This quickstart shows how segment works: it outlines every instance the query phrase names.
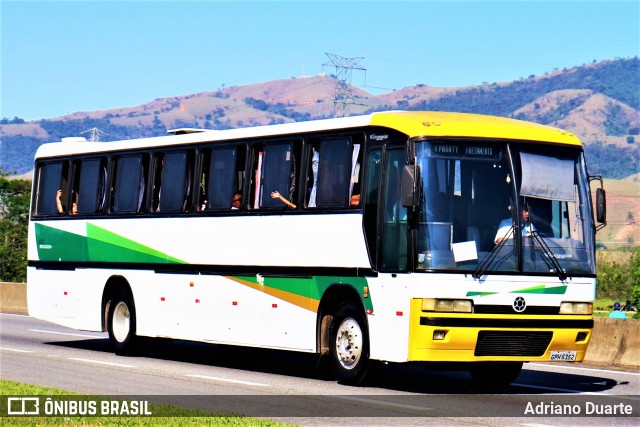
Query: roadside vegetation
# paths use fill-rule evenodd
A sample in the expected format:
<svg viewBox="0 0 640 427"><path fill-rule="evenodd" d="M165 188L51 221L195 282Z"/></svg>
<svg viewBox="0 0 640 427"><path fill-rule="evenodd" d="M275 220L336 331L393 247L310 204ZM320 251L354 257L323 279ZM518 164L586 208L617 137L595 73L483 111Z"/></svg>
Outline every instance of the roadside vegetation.
<svg viewBox="0 0 640 427"><path fill-rule="evenodd" d="M15 179L8 179L7 174L0 168L0 281L13 282L26 282L28 217L31 182L27 180Z"/></svg>
<svg viewBox="0 0 640 427"><path fill-rule="evenodd" d="M616 300L623 305L629 300L637 308L640 304L640 248L627 249L629 250L598 251L596 255L597 261L597 272L598 278L596 300L594 306L594 310L604 312L611 311L611 307ZM640 319L640 312L635 312L631 317Z"/></svg>

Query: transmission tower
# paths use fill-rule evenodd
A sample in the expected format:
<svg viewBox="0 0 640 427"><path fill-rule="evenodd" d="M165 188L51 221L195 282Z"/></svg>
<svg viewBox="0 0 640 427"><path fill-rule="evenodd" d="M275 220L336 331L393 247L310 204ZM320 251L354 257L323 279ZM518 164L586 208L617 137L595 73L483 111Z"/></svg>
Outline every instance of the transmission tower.
<svg viewBox="0 0 640 427"><path fill-rule="evenodd" d="M83 132L81 132L81 135L87 134L91 135L89 137L89 141L96 142L100 141L101 134L102 135L107 136L108 134L102 131L96 127L93 128Z"/></svg>
<svg viewBox="0 0 640 427"><path fill-rule="evenodd" d="M365 81L366 79L366 68L361 66L360 61L364 60L364 57L355 57L349 58L326 52L330 62L323 63L323 67L327 66L334 67L337 81L334 96L334 117L343 117L348 115L350 105L364 105L360 103L356 103L350 84L353 70L365 71Z"/></svg>

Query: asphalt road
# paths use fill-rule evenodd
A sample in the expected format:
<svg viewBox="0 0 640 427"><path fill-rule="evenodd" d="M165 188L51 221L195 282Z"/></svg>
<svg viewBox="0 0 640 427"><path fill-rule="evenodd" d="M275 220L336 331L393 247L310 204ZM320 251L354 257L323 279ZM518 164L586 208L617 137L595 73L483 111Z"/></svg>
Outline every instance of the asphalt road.
<svg viewBox="0 0 640 427"><path fill-rule="evenodd" d="M194 408L264 417L305 425L521 425L525 426L610 425L639 425L640 373L590 367L579 364L527 364L514 384L498 393L478 389L466 372L446 371L420 365L383 365L376 376L362 387L345 386L318 370L316 356L290 352L175 341L149 340L135 356L120 356L113 353L106 334L72 330L25 316L0 314L0 378L101 396L118 395ZM634 417L584 417L588 413L610 410L621 403L633 407ZM581 414L561 417L552 412L560 404L569 405ZM535 411L547 410L547 417L537 417Z"/></svg>

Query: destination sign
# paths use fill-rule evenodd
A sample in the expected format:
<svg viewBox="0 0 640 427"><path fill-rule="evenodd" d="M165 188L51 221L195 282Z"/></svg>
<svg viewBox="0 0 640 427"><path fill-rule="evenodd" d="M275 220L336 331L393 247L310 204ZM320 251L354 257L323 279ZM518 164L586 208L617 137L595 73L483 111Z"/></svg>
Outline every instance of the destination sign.
<svg viewBox="0 0 640 427"><path fill-rule="evenodd" d="M449 143L432 143L432 156L437 157L443 157L461 159L477 159L498 160L500 156L500 148L493 146L472 145Z"/></svg>

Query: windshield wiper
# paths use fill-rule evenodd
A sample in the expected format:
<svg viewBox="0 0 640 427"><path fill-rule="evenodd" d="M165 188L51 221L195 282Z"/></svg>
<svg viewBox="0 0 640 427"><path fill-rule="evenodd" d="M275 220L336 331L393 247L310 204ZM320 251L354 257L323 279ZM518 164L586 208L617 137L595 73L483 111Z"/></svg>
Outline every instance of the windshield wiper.
<svg viewBox="0 0 640 427"><path fill-rule="evenodd" d="M564 281L568 276L562 268L557 258L541 236L535 230L531 232L531 237L533 238L534 246L534 250L536 242L539 245L540 249L545 256L543 257L548 266L555 270L560 280Z"/></svg>
<svg viewBox="0 0 640 427"><path fill-rule="evenodd" d="M491 250L484 258L472 275L476 279L480 279L494 262L500 250L506 243L510 238L512 238L515 232L515 225L511 225L510 227L500 242L495 246Z"/></svg>

